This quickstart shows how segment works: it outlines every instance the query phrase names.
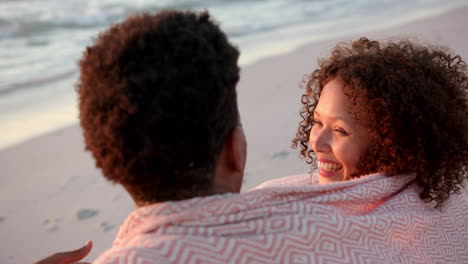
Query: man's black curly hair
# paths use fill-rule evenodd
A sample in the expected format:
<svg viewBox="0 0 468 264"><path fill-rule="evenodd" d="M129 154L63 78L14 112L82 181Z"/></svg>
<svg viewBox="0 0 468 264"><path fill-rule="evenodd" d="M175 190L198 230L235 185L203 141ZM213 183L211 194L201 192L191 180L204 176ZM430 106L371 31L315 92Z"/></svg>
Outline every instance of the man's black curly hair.
<svg viewBox="0 0 468 264"><path fill-rule="evenodd" d="M84 56L79 63L81 74L76 89L79 96L80 120L84 135L86 149L92 152L98 166L109 181L122 184L137 202L154 202L185 199L210 193L216 162L227 135L237 124L239 118L235 88L239 79L238 50L229 43L226 36L206 12L199 13L168 10L155 15L145 14L133 16L101 33L90 47L85 50Z"/></svg>
<svg viewBox="0 0 468 264"><path fill-rule="evenodd" d="M468 68L460 56L452 54L442 47L427 47L405 40L387 43L383 43L362 38L353 42L337 44L329 57L319 61L319 68L312 73L307 81L306 90L302 98L301 120L292 148L300 147L302 155L307 158L308 163L314 163L314 157L308 143L309 134L313 124L313 114L321 93L327 82L336 78L345 83L344 92L348 97L355 109L354 118L370 132L372 144L362 156L356 167L358 172L354 176L378 172L391 176L402 173L416 173L416 183L421 187L420 197L426 202L434 201L438 207L449 198L450 194L458 192L463 183L468 177Z"/></svg>

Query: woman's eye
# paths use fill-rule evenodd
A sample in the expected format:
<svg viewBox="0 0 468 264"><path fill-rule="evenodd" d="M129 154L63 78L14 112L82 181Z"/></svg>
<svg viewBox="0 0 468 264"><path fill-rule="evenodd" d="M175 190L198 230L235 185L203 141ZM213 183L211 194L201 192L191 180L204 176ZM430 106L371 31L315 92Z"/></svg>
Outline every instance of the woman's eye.
<svg viewBox="0 0 468 264"><path fill-rule="evenodd" d="M335 131L341 134L342 135L347 136L350 134L346 132L348 131L343 130L345 129L340 128L337 128L333 130Z"/></svg>

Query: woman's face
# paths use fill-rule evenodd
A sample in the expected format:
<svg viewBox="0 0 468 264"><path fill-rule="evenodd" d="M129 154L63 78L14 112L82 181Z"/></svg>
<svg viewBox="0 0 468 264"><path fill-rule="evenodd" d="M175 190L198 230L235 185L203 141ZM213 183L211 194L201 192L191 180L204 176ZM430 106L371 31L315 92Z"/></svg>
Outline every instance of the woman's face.
<svg viewBox="0 0 468 264"><path fill-rule="evenodd" d="M370 142L370 136L366 129L359 124L352 116L349 110L353 110L348 98L342 93L343 83L337 79L333 79L324 86L314 113L314 124L311 130L309 140L310 145L316 155L320 184L331 182L341 181L351 179L350 175L356 170L355 166L358 161Z"/></svg>

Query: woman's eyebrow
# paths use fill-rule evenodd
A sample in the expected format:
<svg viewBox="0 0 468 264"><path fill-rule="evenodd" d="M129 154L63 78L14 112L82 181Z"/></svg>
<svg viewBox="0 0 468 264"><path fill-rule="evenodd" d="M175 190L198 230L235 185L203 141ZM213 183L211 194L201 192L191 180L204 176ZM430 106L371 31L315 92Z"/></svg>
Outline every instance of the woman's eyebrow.
<svg viewBox="0 0 468 264"><path fill-rule="evenodd" d="M327 118L333 121L337 121L340 120L344 122L348 123L352 121L349 117L346 117L341 115L331 116L327 116L325 115ZM320 113L316 110L314 110L314 115L318 116L319 117L320 117Z"/></svg>

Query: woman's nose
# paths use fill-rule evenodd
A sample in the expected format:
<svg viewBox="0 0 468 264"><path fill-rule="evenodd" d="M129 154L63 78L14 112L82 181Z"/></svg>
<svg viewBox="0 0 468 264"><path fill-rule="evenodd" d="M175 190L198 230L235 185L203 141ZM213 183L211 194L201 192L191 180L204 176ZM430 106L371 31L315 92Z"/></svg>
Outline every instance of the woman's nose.
<svg viewBox="0 0 468 264"><path fill-rule="evenodd" d="M330 142L330 133L324 128L320 129L312 129L309 140L310 145L314 152L327 152L331 151Z"/></svg>

